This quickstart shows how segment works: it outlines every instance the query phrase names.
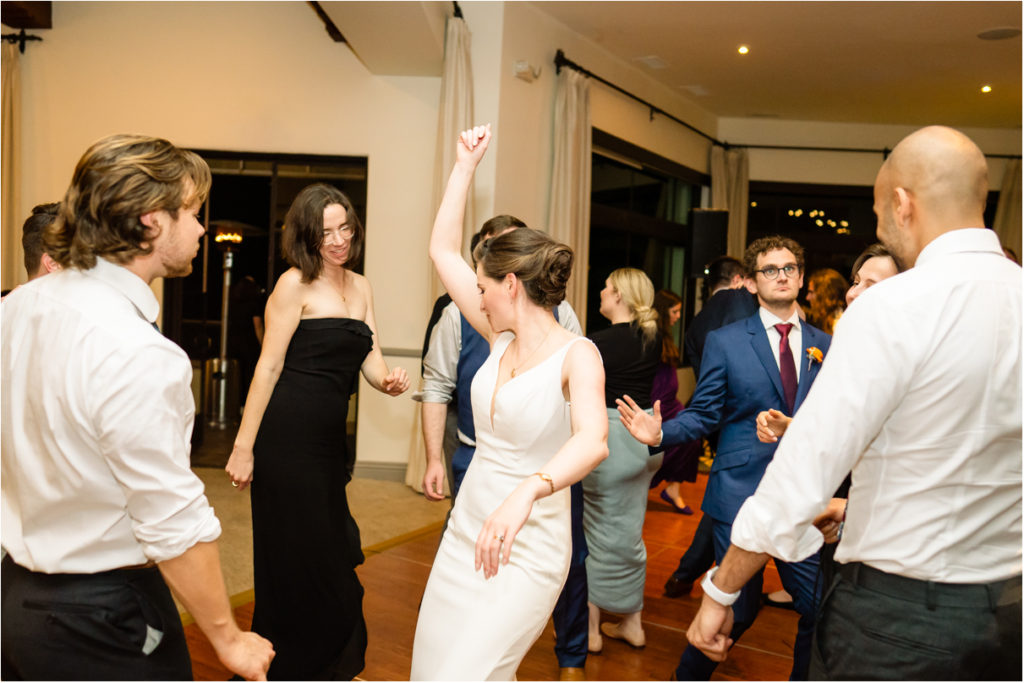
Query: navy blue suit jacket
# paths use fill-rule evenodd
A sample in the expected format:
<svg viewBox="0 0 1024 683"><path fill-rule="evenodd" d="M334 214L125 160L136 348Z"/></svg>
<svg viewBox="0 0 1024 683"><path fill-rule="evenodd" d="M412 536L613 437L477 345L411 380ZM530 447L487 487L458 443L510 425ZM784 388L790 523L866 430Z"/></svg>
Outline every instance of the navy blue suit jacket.
<svg viewBox="0 0 1024 683"><path fill-rule="evenodd" d="M756 311L752 316L713 331L708 335L701 363L701 373L691 402L685 410L663 424L663 447L694 440L720 429L718 448L703 500L702 510L716 520L731 524L743 502L754 493L777 447L777 443L767 444L757 440L755 420L759 412L773 408L788 414L779 371L768 337L759 315ZM808 361L806 349L816 347L826 354L832 337L803 321L802 326L802 353L794 360L801 365L794 412L802 403L820 368L820 362Z"/></svg>

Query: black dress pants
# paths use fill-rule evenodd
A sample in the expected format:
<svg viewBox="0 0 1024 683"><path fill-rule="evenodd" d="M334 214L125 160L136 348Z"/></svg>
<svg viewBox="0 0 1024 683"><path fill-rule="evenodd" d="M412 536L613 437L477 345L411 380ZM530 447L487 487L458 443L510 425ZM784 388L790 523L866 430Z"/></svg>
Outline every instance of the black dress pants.
<svg viewBox="0 0 1024 683"><path fill-rule="evenodd" d="M838 574L823 603L812 650L810 679L823 680L1021 680L1021 577L987 584L945 584L918 580L886 573L860 563L838 564Z"/></svg>
<svg viewBox="0 0 1024 683"><path fill-rule="evenodd" d="M179 615L158 568L120 569L94 574L49 574L33 572L18 565L8 555L2 563L2 639L0 643L1 675L4 680L192 680L191 663Z"/></svg>

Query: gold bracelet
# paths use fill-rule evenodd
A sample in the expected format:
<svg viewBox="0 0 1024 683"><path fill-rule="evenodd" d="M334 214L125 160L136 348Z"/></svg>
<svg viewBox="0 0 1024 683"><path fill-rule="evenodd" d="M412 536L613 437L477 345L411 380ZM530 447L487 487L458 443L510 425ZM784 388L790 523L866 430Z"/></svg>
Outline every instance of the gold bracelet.
<svg viewBox="0 0 1024 683"><path fill-rule="evenodd" d="M539 472L535 472L533 476L538 476L544 481L548 483L550 487L551 494L555 494L555 486L551 476L545 473Z"/></svg>

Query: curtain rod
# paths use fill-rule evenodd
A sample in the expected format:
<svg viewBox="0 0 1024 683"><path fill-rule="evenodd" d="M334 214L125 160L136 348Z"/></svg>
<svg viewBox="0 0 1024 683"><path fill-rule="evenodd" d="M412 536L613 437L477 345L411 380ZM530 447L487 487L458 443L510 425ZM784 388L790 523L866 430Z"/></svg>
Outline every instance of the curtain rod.
<svg viewBox="0 0 1024 683"><path fill-rule="evenodd" d="M796 151L841 152L847 152L882 155L883 159L887 158L892 150L888 148L877 149L871 148L855 148L771 145L732 143L721 141L707 134L688 123L672 115L648 101L621 87L605 79L567 58L562 50L558 49L555 56L556 74L564 66L575 70L625 95L642 104L650 110L650 116L652 120L656 113L680 124L703 137L713 144L727 149L732 148L739 148ZM998 154L985 154L985 157L1003 159L1020 159L1022 155Z"/></svg>
<svg viewBox="0 0 1024 683"><path fill-rule="evenodd" d="M716 145L725 146L722 142L684 121L672 115L652 103L601 77L567 58L562 50L558 49L554 60L556 67L556 75L563 66L573 69L633 99L650 109L650 117L653 121L654 113L660 114L691 130Z"/></svg>
<svg viewBox="0 0 1024 683"><path fill-rule="evenodd" d="M25 29L21 29L20 33L16 34L5 34L0 37L3 41L19 44L19 52L24 54L27 41L38 41L42 42L43 38L39 36L26 34Z"/></svg>

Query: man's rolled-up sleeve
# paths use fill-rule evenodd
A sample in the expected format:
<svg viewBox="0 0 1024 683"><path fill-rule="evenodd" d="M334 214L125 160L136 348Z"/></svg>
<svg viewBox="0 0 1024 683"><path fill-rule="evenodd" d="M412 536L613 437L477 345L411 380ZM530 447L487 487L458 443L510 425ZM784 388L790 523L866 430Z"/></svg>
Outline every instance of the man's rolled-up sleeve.
<svg viewBox="0 0 1024 683"><path fill-rule="evenodd" d="M461 323L459 311L453 303L444 309L440 319L432 331L424 361L423 388L421 400L428 403L450 403L456 389L457 370L461 344Z"/></svg>
<svg viewBox="0 0 1024 683"><path fill-rule="evenodd" d="M121 488L134 533L148 559L158 562L176 558L197 543L215 541L221 534L221 525L205 495L203 483L190 468L190 442L195 410L190 384L192 367L182 351L155 344L138 350L131 359L112 357L97 371L104 380L97 385L105 388L94 399L97 434L104 459Z"/></svg>

